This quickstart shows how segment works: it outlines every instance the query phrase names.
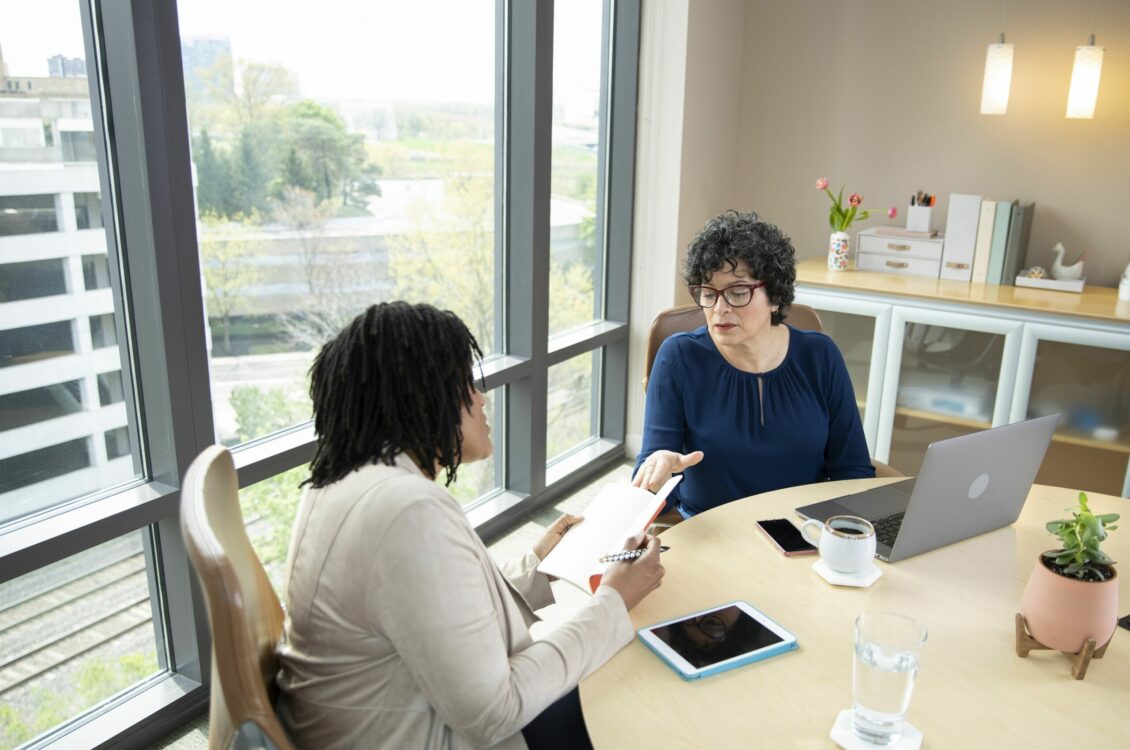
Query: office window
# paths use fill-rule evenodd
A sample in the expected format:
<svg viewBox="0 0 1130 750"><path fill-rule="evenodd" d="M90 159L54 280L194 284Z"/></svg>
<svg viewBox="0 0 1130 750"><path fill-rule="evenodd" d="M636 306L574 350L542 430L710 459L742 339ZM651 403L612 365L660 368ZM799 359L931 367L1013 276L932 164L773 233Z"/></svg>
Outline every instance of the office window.
<svg viewBox="0 0 1130 750"><path fill-rule="evenodd" d="M98 254L94 255L83 255L82 260L84 286L87 291L98 289L109 288L110 284L108 260L106 254Z"/></svg>
<svg viewBox="0 0 1130 750"><path fill-rule="evenodd" d="M12 367L32 363L40 360L69 355L76 351L73 336L73 324L69 321L58 321L0 331L0 367Z"/></svg>
<svg viewBox="0 0 1130 750"><path fill-rule="evenodd" d="M281 427L310 418L307 374L316 350L369 304L396 299L431 302L461 314L487 352L494 348L494 5L488 1L355 4L338 0L319 4L317 22L300 23L266 3L230 3L215 0L182 4L179 10L188 115L195 169L199 240L211 350L213 398L219 439L230 444L267 433L233 429L254 388L260 399L285 401L289 409ZM259 377L264 367L273 371L269 386ZM427 27L425 36L394 31ZM294 54L300 49L321 50L316 54Z"/></svg>
<svg viewBox="0 0 1130 750"><path fill-rule="evenodd" d="M117 338L113 313L107 313L107 314L91 317L89 321L91 336L92 346L96 349L114 346L117 342Z"/></svg>
<svg viewBox="0 0 1130 750"><path fill-rule="evenodd" d="M0 237L14 235L55 232L58 228L54 195L31 194L27 195L0 195Z"/></svg>
<svg viewBox="0 0 1130 750"><path fill-rule="evenodd" d="M81 380L72 380L8 394L0 395L0 431L13 429L82 411L83 407Z"/></svg>
<svg viewBox="0 0 1130 750"><path fill-rule="evenodd" d="M55 308L23 304L17 311L69 316L31 320L4 330L6 300L0 302L0 397L75 382L84 411L0 431L0 478L31 483L0 493L0 585L23 581L117 541L125 528L137 540L147 592L157 591L134 631L153 635L126 663L98 666L102 694L44 707L41 719L22 728L0 717L0 745L17 744L38 733L60 746L145 745L168 733L187 711L206 708L208 647L203 606L181 545L177 511L185 466L216 438L233 447L249 533L277 584L307 464L314 448L306 374L319 345L366 305L384 300L428 301L457 312L487 352L482 364L496 453L490 460L462 467L452 493L486 536L568 481L578 481L622 455L628 288L639 2L586 4L582 21L556 20L543 3L437 0L420 3L322 3L316 11L288 2L58 3L22 1L20 26L52 33L50 54L82 62L90 78L56 78L8 41L19 29L0 27L10 87L0 93L0 129L12 118L43 124L43 145L1 156L37 159L17 166L23 192L0 209L0 257L12 264L58 258L71 300ZM596 117L574 118L569 81L550 102L555 68L588 89ZM553 60L551 35L565 57L580 35L598 46L599 64L586 59L574 70ZM30 231L49 253L15 258L5 251L27 245ZM83 638L98 630L97 623L75 619ZM41 442L6 440L16 434L41 436Z"/></svg>
<svg viewBox="0 0 1130 750"><path fill-rule="evenodd" d="M125 400L122 379L121 371L112 371L114 372L101 373L97 375L97 384L99 395L100 405L105 406Z"/></svg>
<svg viewBox="0 0 1130 750"><path fill-rule="evenodd" d="M58 507L109 488L138 475L132 461L110 464L103 434L129 428L134 404L99 414L97 422L86 418L58 419L98 407L98 372L122 369L114 312L123 309L122 295L86 296L87 289L111 287L107 235L102 225L100 173L106 172L94 149L93 122L89 84L85 77L51 78L46 55L34 55L35 44L15 43L22 29L34 27L50 38L53 53L77 44L67 57L84 57L80 6L60 3L20 3L19 14L28 13L27 24L0 26L0 45L8 74L40 78L34 98L0 92L0 130L18 123L34 122L38 148L0 149L0 162L5 192L0 201L0 317L0 397L7 429L0 433L0 534L4 523ZM54 151L44 133L59 132L63 148ZM59 304L30 304L26 301L46 297L61 297ZM115 395L123 402L125 390L119 376ZM77 229L99 230L78 235ZM89 323L91 342L85 341Z"/></svg>
<svg viewBox="0 0 1130 750"><path fill-rule="evenodd" d="M105 447L108 460L112 460L121 457L130 455L130 447L127 427L121 427L104 433Z"/></svg>
<svg viewBox="0 0 1130 750"><path fill-rule="evenodd" d="M20 453L16 455L0 459L0 495L41 482L89 467L91 462L88 438L81 438L50 446ZM12 512L13 508L10 506L0 509L0 523L13 518ZM16 504L15 511L20 508Z"/></svg>
<svg viewBox="0 0 1130 750"><path fill-rule="evenodd" d="M600 351L583 354L550 368L548 375L547 430L547 458L551 460L588 441L596 435L595 413L599 405L595 395L599 382Z"/></svg>
<svg viewBox="0 0 1130 750"><path fill-rule="evenodd" d="M0 304L22 300L65 294L67 290L64 263L62 259L42 260L0 264Z"/></svg>
<svg viewBox="0 0 1130 750"><path fill-rule="evenodd" d="M598 149L601 139L601 52L603 3L598 0L575 0L555 3L553 83L552 174L550 213L551 237L550 336L600 317L600 311L595 292L603 260L598 254L597 227Z"/></svg>
<svg viewBox="0 0 1130 750"><path fill-rule="evenodd" d="M86 162L95 160L95 151L92 131L61 131L62 158L66 162Z"/></svg>
<svg viewBox="0 0 1130 750"><path fill-rule="evenodd" d="M79 553L0 585L0 746L12 749L91 709L158 672L164 657L159 657L143 550L148 538L145 531L137 531Z"/></svg>
<svg viewBox="0 0 1130 750"><path fill-rule="evenodd" d="M95 228L101 228L103 225L101 211L101 199L99 193L75 193L73 197L75 208L77 229L81 230Z"/></svg>

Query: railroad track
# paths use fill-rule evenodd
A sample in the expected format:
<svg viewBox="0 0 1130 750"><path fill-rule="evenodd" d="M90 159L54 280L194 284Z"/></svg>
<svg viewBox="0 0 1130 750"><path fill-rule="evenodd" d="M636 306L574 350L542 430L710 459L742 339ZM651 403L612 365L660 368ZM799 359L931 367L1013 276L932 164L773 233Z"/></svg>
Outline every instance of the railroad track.
<svg viewBox="0 0 1130 750"><path fill-rule="evenodd" d="M150 600L144 555L131 549L117 550L92 569L79 566L50 588L29 594L20 599L0 604L0 701L9 692L119 639L140 638L144 628L152 629L154 612ZM263 518L253 518L248 520L248 531L253 534L267 523Z"/></svg>

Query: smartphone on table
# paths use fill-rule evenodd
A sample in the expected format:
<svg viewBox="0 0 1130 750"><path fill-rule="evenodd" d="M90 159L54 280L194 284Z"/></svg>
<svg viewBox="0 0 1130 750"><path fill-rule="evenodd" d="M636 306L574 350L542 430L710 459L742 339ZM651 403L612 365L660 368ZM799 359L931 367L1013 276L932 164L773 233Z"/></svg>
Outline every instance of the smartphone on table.
<svg viewBox="0 0 1130 750"><path fill-rule="evenodd" d="M798 528L787 519L770 519L757 521L757 526L784 555L789 556L814 553L818 550L802 536Z"/></svg>

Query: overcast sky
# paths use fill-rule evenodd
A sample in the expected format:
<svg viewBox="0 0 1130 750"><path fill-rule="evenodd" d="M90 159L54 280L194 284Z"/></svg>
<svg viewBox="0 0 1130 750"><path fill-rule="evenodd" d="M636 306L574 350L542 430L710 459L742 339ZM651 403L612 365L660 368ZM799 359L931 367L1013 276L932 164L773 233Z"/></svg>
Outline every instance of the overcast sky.
<svg viewBox="0 0 1130 750"><path fill-rule="evenodd" d="M181 0L179 14L181 36L228 36L236 60L280 63L298 74L302 95L322 99L490 102L494 96L494 0L317 0ZM0 27L0 47L11 75L45 76L50 56L85 57L79 21L79 0L0 0L0 18L10 19ZM600 58L600 0L559 0L556 4L555 99L569 108L596 98Z"/></svg>

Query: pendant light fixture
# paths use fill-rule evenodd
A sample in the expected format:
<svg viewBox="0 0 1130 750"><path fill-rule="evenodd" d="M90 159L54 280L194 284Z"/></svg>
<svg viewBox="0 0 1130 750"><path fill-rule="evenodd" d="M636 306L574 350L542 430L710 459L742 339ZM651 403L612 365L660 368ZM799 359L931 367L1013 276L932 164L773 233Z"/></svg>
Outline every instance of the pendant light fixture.
<svg viewBox="0 0 1130 750"><path fill-rule="evenodd" d="M1104 48L1095 44L1095 27L1097 20L1098 0L1096 0L1091 34L1087 45L1076 46L1074 62L1066 110L1066 117L1074 119L1093 119L1101 73Z"/></svg>
<svg viewBox="0 0 1130 750"><path fill-rule="evenodd" d="M1001 115L1006 114L1010 89L1013 60L1014 45L1005 43L1005 35L1004 31L1007 12L1007 0L1002 1L1002 24L998 43L988 45L983 82L980 113L988 115Z"/></svg>

